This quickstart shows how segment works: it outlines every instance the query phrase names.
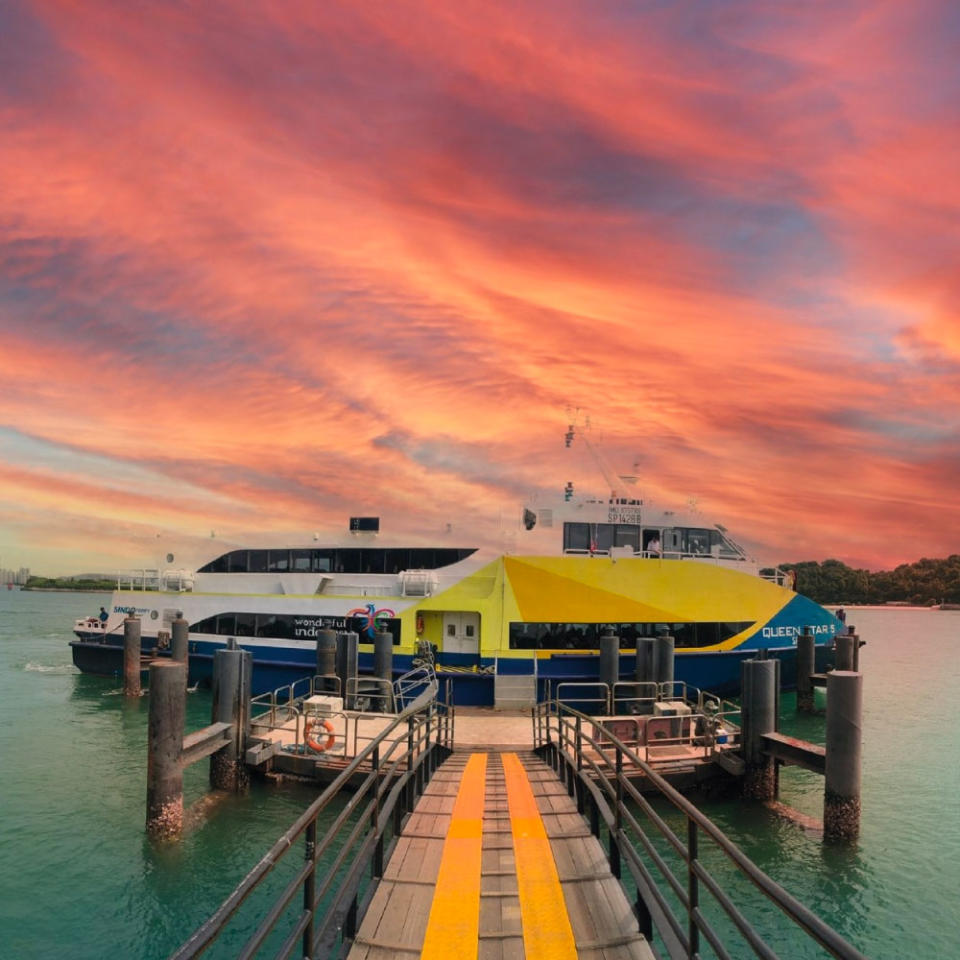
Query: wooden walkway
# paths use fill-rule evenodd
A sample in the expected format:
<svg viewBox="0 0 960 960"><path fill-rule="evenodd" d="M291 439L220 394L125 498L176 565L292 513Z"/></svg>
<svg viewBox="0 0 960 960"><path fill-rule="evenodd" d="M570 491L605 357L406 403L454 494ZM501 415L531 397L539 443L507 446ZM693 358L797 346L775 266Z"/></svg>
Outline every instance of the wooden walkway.
<svg viewBox="0 0 960 960"><path fill-rule="evenodd" d="M653 957L619 882L611 875L605 853L551 768L531 753L455 753L435 773L396 846L348 956L350 960L384 960L403 956L442 960L476 957L480 960L574 960L649 960Z"/></svg>

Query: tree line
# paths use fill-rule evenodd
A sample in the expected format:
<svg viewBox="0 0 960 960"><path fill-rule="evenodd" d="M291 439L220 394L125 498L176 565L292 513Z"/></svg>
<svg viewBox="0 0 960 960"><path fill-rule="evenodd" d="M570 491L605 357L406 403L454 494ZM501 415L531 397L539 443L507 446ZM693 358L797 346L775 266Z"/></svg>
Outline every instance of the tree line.
<svg viewBox="0 0 960 960"><path fill-rule="evenodd" d="M893 570L873 572L862 568L852 568L833 558L822 562L810 561L780 564L781 569L794 571L796 575L796 591L820 603L879 604L891 602L904 602L917 605L933 605L943 602L960 604L960 555L952 555L945 559L921 559L913 563L900 565Z"/></svg>
<svg viewBox="0 0 960 960"><path fill-rule="evenodd" d="M52 578L31 575L23 587L24 590L63 590L86 591L111 591L116 588L116 579L60 577Z"/></svg>

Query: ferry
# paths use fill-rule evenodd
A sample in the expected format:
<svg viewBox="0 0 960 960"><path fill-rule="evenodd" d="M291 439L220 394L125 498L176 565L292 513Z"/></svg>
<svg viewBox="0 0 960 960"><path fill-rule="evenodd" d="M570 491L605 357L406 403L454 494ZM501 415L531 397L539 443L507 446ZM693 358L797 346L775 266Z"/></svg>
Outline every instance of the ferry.
<svg viewBox="0 0 960 960"><path fill-rule="evenodd" d="M516 706L517 689L527 690L531 701L545 699L562 683L586 683L598 680L599 636L610 625L621 639L621 679L633 679L637 639L666 631L675 638L675 680L724 696L738 695L741 661L762 651L781 660L781 682L786 689L795 685L796 638L805 626L816 635L818 670L826 663L827 649L843 626L831 612L794 591L792 573L759 566L720 524L708 524L698 511L666 511L613 487L606 497L576 497L570 483L552 504L527 503L509 551L462 542L439 542L429 546L382 542L378 517L353 517L341 537L261 548L238 548L220 552L192 570L155 569L119 580L105 621L89 616L75 621L72 660L81 671L109 675L122 673L123 620L132 613L140 618L144 652L165 655L173 619L182 614L188 621L190 682L209 682L214 652L232 637L253 654L255 695L313 674L317 633L324 628L358 633L360 673L372 669L374 632L387 630L393 635L395 672L400 675L430 657L441 680L451 677L455 704Z"/></svg>

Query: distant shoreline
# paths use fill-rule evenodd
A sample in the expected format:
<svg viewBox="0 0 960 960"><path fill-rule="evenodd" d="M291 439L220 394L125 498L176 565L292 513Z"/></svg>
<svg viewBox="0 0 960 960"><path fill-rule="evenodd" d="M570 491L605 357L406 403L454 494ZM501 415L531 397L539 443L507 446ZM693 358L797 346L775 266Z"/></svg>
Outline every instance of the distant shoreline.
<svg viewBox="0 0 960 960"><path fill-rule="evenodd" d="M42 587L20 586L20 591L39 592L80 592L109 594L113 592L111 589L103 588L73 587Z"/></svg>

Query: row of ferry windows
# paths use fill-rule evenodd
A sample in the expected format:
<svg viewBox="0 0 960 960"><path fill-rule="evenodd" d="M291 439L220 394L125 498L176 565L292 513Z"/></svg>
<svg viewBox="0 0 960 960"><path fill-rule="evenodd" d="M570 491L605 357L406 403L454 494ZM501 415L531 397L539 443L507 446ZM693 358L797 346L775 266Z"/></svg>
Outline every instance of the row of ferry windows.
<svg viewBox="0 0 960 960"><path fill-rule="evenodd" d="M373 639L369 632L370 622L368 617L333 617L254 613L235 613L231 612L210 617L189 626L192 633L245 637L315 640L320 629L330 629L340 632L349 631L358 633L360 643L372 643ZM399 645L401 621L397 618L376 618L375 630L385 630L393 634L393 645Z"/></svg>
<svg viewBox="0 0 960 960"><path fill-rule="evenodd" d="M695 554L707 555L717 552L724 556L735 556L736 552L724 540L719 531L705 528L651 528L630 524L566 522L564 526L564 550L581 551L608 551L613 547L632 547L635 552L650 551L652 541L660 541L660 553Z"/></svg>
<svg viewBox="0 0 960 960"><path fill-rule="evenodd" d="M656 623L627 623L611 624L620 639L620 649L634 648L638 637L655 637L663 628L675 638L675 647L685 648L715 646L751 627L751 622L740 622ZM606 624L523 622L511 622L509 629L509 647L515 649L596 650L599 646L599 638Z"/></svg>
<svg viewBox="0 0 960 960"><path fill-rule="evenodd" d="M451 565L472 555L476 549L429 548L315 548L311 549L266 549L235 550L221 556L200 568L200 573L302 573L329 572L391 574L410 569L434 569Z"/></svg>

